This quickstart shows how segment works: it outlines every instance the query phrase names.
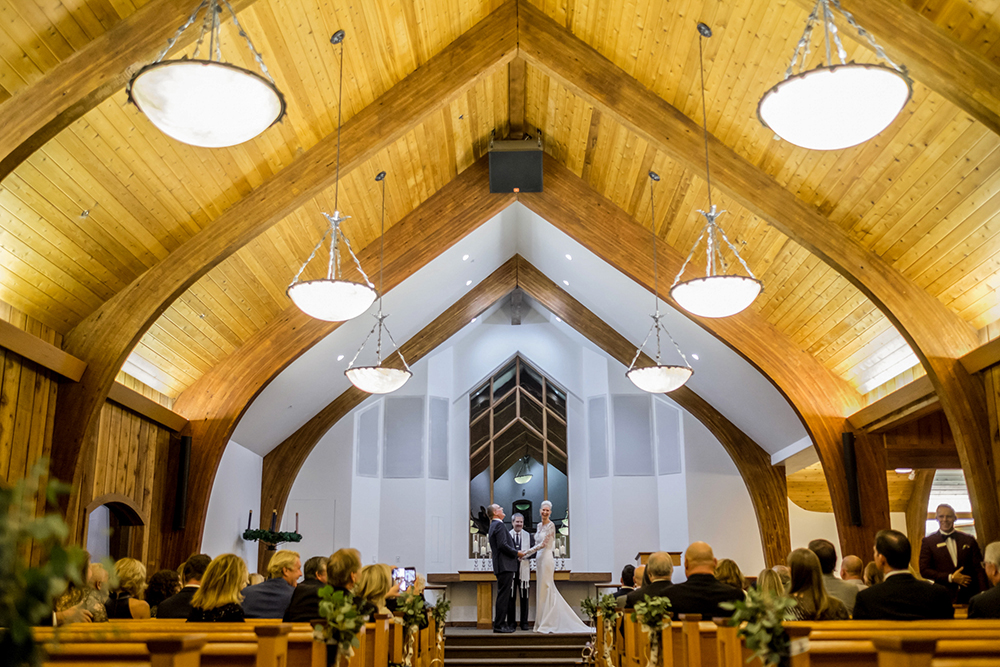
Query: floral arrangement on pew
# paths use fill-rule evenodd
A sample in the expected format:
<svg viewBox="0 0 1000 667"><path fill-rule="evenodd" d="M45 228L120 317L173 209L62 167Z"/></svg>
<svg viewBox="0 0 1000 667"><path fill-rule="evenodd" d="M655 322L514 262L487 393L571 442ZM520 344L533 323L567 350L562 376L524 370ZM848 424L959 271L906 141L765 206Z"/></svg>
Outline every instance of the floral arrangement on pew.
<svg viewBox="0 0 1000 667"><path fill-rule="evenodd" d="M396 616L395 620L403 626L404 645L403 666L412 667L417 632L421 624L426 622L427 614L422 596L410 593L404 593L397 599Z"/></svg>
<svg viewBox="0 0 1000 667"><path fill-rule="evenodd" d="M643 630L650 635L650 656L646 667L656 667L659 662L659 655L661 648L662 637L661 632L664 621L671 620L671 603L668 597L660 596L652 597L646 594L644 601L636 603L632 615L632 620L640 623Z"/></svg>
<svg viewBox="0 0 1000 667"><path fill-rule="evenodd" d="M36 513L42 506L42 479L47 469L47 461L41 458L27 476L12 486L0 485L0 627L7 629L0 634L0 652L6 665L40 665L43 657L34 639L32 628L52 615L54 599L64 591L70 581L82 587L81 572L86 556L82 549L64 545L70 531L58 513L51 513L37 518ZM70 486L50 480L44 489L44 496L49 506L55 506L58 496L70 492ZM32 566L27 562L33 546L41 548L43 565Z"/></svg>
<svg viewBox="0 0 1000 667"><path fill-rule="evenodd" d="M368 615L360 613L351 594L341 590L334 591L333 587L328 585L318 590L320 616L325 620L325 624L317 624L314 628L314 640L337 646L337 666L354 655L354 649L361 645L357 635L368 620Z"/></svg>
<svg viewBox="0 0 1000 667"><path fill-rule="evenodd" d="M443 594L437 601L435 605L429 608L430 614L435 621L436 635L436 662L443 663L444 649L444 630L448 615L451 608L451 602Z"/></svg>
<svg viewBox="0 0 1000 667"><path fill-rule="evenodd" d="M764 665L789 665L791 653L791 642L788 634L783 625L783 621L791 618L790 610L797 605L792 597L763 594L752 586L746 593L746 599L742 601L720 603L720 607L734 611L729 624L740 628L738 635L745 640L746 646L754 652L754 656L760 659Z"/></svg>
<svg viewBox="0 0 1000 667"><path fill-rule="evenodd" d="M581 603L581 609L596 626L598 616L601 616L604 632L603 654L602 659L606 667L612 667L612 660L611 656L616 638L615 625L620 613L617 608L617 602L614 596L609 593L595 598L585 598Z"/></svg>

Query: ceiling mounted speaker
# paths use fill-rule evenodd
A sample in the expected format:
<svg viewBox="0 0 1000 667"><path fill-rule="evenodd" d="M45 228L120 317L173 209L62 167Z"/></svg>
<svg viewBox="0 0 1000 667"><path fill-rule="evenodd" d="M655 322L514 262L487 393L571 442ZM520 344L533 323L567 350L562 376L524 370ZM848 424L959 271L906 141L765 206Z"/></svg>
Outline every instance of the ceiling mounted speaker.
<svg viewBox="0 0 1000 667"><path fill-rule="evenodd" d="M543 192L543 150L540 137L537 141L527 140L515 140L491 141L489 155L490 177L490 193Z"/></svg>

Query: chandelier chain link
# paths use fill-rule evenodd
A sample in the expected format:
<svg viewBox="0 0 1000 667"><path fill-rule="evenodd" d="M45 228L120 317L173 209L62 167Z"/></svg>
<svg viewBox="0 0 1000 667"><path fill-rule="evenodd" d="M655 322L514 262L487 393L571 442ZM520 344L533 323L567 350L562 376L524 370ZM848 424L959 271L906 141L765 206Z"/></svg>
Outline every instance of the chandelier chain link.
<svg viewBox="0 0 1000 667"><path fill-rule="evenodd" d="M200 3L189 17L187 21L182 25L168 41L166 46L157 57L153 63L161 62L168 52L174 45L185 30L193 24L201 10L208 6L209 2L205 0Z"/></svg>
<svg viewBox="0 0 1000 667"><path fill-rule="evenodd" d="M250 37L238 20L236 13L228 0L222 0L222 1L231 14L234 25L237 27L239 35L244 38L250 51L261 70L272 84L276 84L268 69L263 61L263 56L254 46Z"/></svg>
<svg viewBox="0 0 1000 667"><path fill-rule="evenodd" d="M337 232L339 236L344 242L352 259L353 259L360 273L368 287L373 290L375 289L373 284L363 269L358 258L357 257L349 240L340 228L338 223Z"/></svg>
<svg viewBox="0 0 1000 667"><path fill-rule="evenodd" d="M906 69L892 61L886 54L883 47L875 40L874 36L861 26L857 22L852 13L845 10L841 7L839 0L830 0L831 4L843 15L850 25L856 29L859 35L867 40L875 52L876 56L884 61L899 72L903 72Z"/></svg>
<svg viewBox="0 0 1000 667"><path fill-rule="evenodd" d="M304 271L307 265L311 262L326 239L330 234L333 228L331 224L330 226L315 246L311 253L295 275L292 282L290 283L289 288L298 283L301 275Z"/></svg>

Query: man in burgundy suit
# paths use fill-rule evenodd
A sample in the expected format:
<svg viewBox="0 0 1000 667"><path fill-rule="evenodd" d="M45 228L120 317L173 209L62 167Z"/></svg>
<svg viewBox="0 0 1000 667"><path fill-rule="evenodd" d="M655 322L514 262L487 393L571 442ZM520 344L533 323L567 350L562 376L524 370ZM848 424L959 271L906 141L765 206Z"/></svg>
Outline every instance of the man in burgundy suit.
<svg viewBox="0 0 1000 667"><path fill-rule="evenodd" d="M940 530L923 538L919 560L919 569L922 576L948 588L954 604L967 604L970 598L988 587L983 581L982 554L979 546L974 537L954 529L956 517L955 511L950 505L942 504L937 507L936 516Z"/></svg>

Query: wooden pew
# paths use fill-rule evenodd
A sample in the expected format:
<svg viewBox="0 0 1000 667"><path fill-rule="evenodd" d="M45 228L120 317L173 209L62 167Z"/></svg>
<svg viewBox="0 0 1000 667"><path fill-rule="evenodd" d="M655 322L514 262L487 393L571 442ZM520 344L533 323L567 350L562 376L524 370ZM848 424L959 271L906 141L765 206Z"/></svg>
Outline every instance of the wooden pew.
<svg viewBox="0 0 1000 667"><path fill-rule="evenodd" d="M118 653L118 645L114 643L105 643L100 645L113 659L114 664L121 666L130 665L146 667L200 667L200 653L206 643L205 635L179 635L175 637L165 636L147 641L145 645L145 657L133 661ZM69 652L61 653L56 649L43 663L43 667L89 667L94 664L93 656L76 656ZM46 649L53 650L54 646L50 645Z"/></svg>

